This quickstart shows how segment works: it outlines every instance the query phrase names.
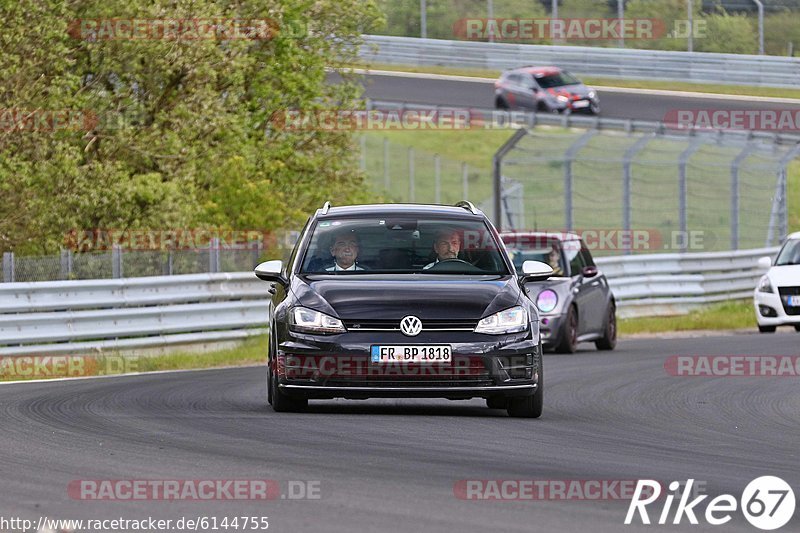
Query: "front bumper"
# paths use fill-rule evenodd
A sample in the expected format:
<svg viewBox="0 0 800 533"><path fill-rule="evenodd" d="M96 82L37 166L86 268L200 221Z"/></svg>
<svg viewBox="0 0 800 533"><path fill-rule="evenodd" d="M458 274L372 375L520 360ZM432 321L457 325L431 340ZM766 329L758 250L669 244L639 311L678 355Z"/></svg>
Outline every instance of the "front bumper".
<svg viewBox="0 0 800 533"><path fill-rule="evenodd" d="M766 293L756 290L754 292L754 309L757 321L759 326L800 325L800 308L795 308L791 310L799 314L789 314L785 305L785 297L775 293Z"/></svg>
<svg viewBox="0 0 800 533"><path fill-rule="evenodd" d="M555 314L551 315L541 315L540 332L542 343L545 348L552 348L558 345L561 341L564 334L563 329L565 318L563 314Z"/></svg>
<svg viewBox="0 0 800 533"><path fill-rule="evenodd" d="M334 398L405 397L439 397L452 399L485 398L500 396L526 396L536 393L542 366L540 345L530 332L497 336L460 332L436 332L421 333L418 337L407 337L398 332L349 332L341 335L323 336L289 333L287 338L279 343L276 357L270 359L271 370L277 374L279 388L287 394L314 399ZM445 363L373 363L370 356L372 345L410 345L449 344L452 351L452 360Z"/></svg>

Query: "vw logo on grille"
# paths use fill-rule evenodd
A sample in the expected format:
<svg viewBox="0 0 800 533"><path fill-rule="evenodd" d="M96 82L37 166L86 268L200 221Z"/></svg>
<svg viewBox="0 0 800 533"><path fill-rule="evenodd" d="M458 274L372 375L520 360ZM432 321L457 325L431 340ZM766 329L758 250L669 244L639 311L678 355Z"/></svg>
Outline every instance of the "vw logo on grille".
<svg viewBox="0 0 800 533"><path fill-rule="evenodd" d="M422 330L422 323L420 319L415 316L410 315L405 317L401 320L400 327L403 334L407 336L415 336L419 334Z"/></svg>

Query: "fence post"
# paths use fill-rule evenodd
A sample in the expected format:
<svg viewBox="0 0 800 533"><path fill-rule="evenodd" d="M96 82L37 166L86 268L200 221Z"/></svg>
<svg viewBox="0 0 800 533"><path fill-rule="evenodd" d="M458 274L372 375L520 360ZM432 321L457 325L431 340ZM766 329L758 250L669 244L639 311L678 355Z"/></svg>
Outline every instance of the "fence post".
<svg viewBox="0 0 800 533"><path fill-rule="evenodd" d="M414 151L413 147L408 147L408 156L409 178L409 203L415 203L415 169L414 167L415 159Z"/></svg>
<svg viewBox="0 0 800 533"><path fill-rule="evenodd" d="M507 153L515 147L522 138L528 134L528 130L525 128L516 129L512 135L498 150L493 157L493 194L494 222L497 230L502 231L503 222L502 221L502 198L503 194L502 173L502 165L503 159Z"/></svg>
<svg viewBox="0 0 800 533"><path fill-rule="evenodd" d="M468 200L469 196L468 171L468 167L466 162L462 162L461 167L462 165L462 192L463 200Z"/></svg>
<svg viewBox="0 0 800 533"><path fill-rule="evenodd" d="M62 279L70 279L72 274L73 264L72 251L68 249L62 249L60 253L60 265L61 275Z"/></svg>
<svg viewBox="0 0 800 533"><path fill-rule="evenodd" d="M361 150L360 163L360 168L362 172L366 172L366 156L367 158L366 151L367 150L366 143L366 135L362 134L360 138L360 146Z"/></svg>
<svg viewBox="0 0 800 533"><path fill-rule="evenodd" d="M220 250L219 237L215 237L210 239L209 244L209 266L208 273L216 273L220 271L220 260L219 256Z"/></svg>
<svg viewBox="0 0 800 533"><path fill-rule="evenodd" d="M434 154L435 178L435 199L434 204L441 204L441 160L439 154Z"/></svg>
<svg viewBox="0 0 800 533"><path fill-rule="evenodd" d="M112 277L115 279L119 279L123 277L123 270L122 251L119 245L113 245L112 250Z"/></svg>
<svg viewBox="0 0 800 533"><path fill-rule="evenodd" d="M730 241L732 250L739 250L740 196L739 169L743 162L754 149L754 145L748 144L736 157L731 165L731 184L730 217L731 221L730 234L731 232Z"/></svg>
<svg viewBox="0 0 800 533"><path fill-rule="evenodd" d="M167 257L168 263L168 274L166 275L173 275L173 267L174 269L173 262L173 251L170 249L168 252L168 259Z"/></svg>
<svg viewBox="0 0 800 533"><path fill-rule="evenodd" d="M573 185L572 164L578 152L597 134L597 130L589 130L578 138L566 151L564 159L565 164L564 175L565 226L565 231L569 231L573 229Z"/></svg>
<svg viewBox="0 0 800 533"><path fill-rule="evenodd" d="M14 253L12 252L4 252L3 257L3 278L4 282L15 282Z"/></svg>
<svg viewBox="0 0 800 533"><path fill-rule="evenodd" d="M624 231L626 235L630 235L631 227L631 212L632 208L631 201L631 184L632 180L631 165L637 153L641 151L652 138L651 136L646 136L637 140L631 147L627 149L624 155L623 162L623 218L622 222ZM626 244L624 252L627 255L631 255L630 238L625 239Z"/></svg>
<svg viewBox="0 0 800 533"><path fill-rule="evenodd" d="M390 189L389 159L389 142L388 138L384 137L383 142L383 167L384 189L387 193Z"/></svg>
<svg viewBox="0 0 800 533"><path fill-rule="evenodd" d="M704 143L703 138L696 138L681 154L679 161L679 213L681 252L686 252L688 244L688 203L687 180L686 169L690 158Z"/></svg>

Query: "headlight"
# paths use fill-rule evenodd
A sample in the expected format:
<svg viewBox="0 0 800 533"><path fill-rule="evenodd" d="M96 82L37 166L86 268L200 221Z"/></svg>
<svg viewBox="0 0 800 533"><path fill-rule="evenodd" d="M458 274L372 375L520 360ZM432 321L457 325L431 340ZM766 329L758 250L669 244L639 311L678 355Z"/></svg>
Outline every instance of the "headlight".
<svg viewBox="0 0 800 533"><path fill-rule="evenodd" d="M558 301L558 297L556 292L550 289L545 289L539 293L536 302L537 307L540 311L544 313L548 313L552 311L556 308Z"/></svg>
<svg viewBox="0 0 800 533"><path fill-rule="evenodd" d="M594 90L590 90L588 93L588 98L593 99L596 97L596 93Z"/></svg>
<svg viewBox="0 0 800 533"><path fill-rule="evenodd" d="M325 334L342 333L346 331L341 321L338 319L314 310L302 307L295 307L290 314L290 323L293 330L302 332L319 333Z"/></svg>
<svg viewBox="0 0 800 533"><path fill-rule="evenodd" d="M563 95L559 95L555 98L560 102L565 103L569 101L569 97Z"/></svg>
<svg viewBox="0 0 800 533"><path fill-rule="evenodd" d="M523 307L517 306L491 315L481 320L480 321L474 331L475 333L496 334L501 334L519 332L527 329L529 320L527 312Z"/></svg>
<svg viewBox="0 0 800 533"><path fill-rule="evenodd" d="M758 285L757 291L767 293L773 293L774 291L770 281L767 275L764 275L761 279Z"/></svg>

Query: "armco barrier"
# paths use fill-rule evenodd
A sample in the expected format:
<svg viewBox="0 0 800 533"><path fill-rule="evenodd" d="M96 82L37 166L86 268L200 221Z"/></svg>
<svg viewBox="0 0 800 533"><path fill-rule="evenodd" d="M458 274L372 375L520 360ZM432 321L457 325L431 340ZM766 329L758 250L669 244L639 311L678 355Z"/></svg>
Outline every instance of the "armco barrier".
<svg viewBox="0 0 800 533"><path fill-rule="evenodd" d="M416 66L439 66L493 70L502 70L531 64L559 66L580 75L625 79L669 80L694 82L794 88L800 85L800 59L790 57L610 48L595 47L534 45L445 40L373 35L365 35L360 52L361 59L370 63Z"/></svg>
<svg viewBox="0 0 800 533"><path fill-rule="evenodd" d="M266 332L269 304L267 287L250 272L219 274L205 274L109 280L11 283L0 285L0 355L57 354L142 349L237 340ZM616 297L620 317L680 314L705 304L750 296L762 272L757 267L758 258L777 253L777 247L731 252L639 255L596 259L598 266L607 277Z"/></svg>
<svg viewBox="0 0 800 533"><path fill-rule="evenodd" d="M237 340L266 332L269 302L265 285L250 272L242 273L208 274L104 280L16 283L0 284L0 355L75 353L137 349Z"/></svg>
<svg viewBox="0 0 800 533"><path fill-rule="evenodd" d="M765 273L757 268L757 260L763 256L775 256L778 247L747 250L706 253L637 255L633 256L598 258L595 263L607 277L616 299L620 317L671 315L683 314L707 304L750 297L759 279Z"/></svg>

